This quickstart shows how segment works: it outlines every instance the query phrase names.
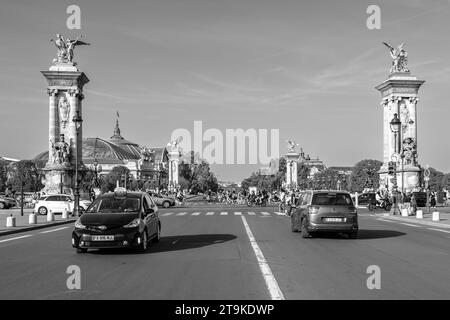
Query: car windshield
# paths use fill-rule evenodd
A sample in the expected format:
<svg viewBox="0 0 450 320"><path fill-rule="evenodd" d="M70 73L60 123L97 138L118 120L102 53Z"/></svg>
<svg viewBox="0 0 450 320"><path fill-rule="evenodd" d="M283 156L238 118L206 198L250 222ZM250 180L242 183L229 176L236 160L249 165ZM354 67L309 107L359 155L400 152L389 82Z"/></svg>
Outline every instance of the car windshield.
<svg viewBox="0 0 450 320"><path fill-rule="evenodd" d="M129 198L131 197L121 198L110 197L106 198L97 198L94 202L90 207L87 212L90 213L121 213L138 212L140 205L140 199L136 198Z"/></svg>
<svg viewBox="0 0 450 320"><path fill-rule="evenodd" d="M341 193L325 193L321 194L315 194L313 197L312 204L315 205L351 205L353 204L351 198L349 194Z"/></svg>

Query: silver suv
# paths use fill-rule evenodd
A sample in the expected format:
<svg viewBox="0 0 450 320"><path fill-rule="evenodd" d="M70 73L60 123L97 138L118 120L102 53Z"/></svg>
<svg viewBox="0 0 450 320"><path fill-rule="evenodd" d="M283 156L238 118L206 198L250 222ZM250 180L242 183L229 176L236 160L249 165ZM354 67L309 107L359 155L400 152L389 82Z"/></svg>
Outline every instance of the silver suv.
<svg viewBox="0 0 450 320"><path fill-rule="evenodd" d="M349 193L344 191L317 191L315 190L302 192L296 202L296 206L291 216L291 226L292 232L301 232L303 238L307 238L312 236L319 232L323 232L346 233L351 240L357 238L358 228L358 222L357 211Z"/></svg>

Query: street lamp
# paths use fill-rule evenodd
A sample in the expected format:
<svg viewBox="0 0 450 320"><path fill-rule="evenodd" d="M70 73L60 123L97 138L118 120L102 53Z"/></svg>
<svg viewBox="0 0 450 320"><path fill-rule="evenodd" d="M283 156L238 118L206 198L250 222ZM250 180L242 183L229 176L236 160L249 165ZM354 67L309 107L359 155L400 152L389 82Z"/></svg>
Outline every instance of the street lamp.
<svg viewBox="0 0 450 320"><path fill-rule="evenodd" d="M79 110L77 110L75 115L72 120L74 122L76 131L76 142L75 163L75 185L74 190L75 188L74 199L74 213L73 213L77 218L79 214L79 191L78 170L78 147L79 135L82 123L82 119L79 113Z"/></svg>
<svg viewBox="0 0 450 320"><path fill-rule="evenodd" d="M91 170L94 174L94 181L93 185L96 187L99 187L99 175L102 171L102 167L99 163L97 159L95 159L93 163L90 167Z"/></svg>
<svg viewBox="0 0 450 320"><path fill-rule="evenodd" d="M397 113L394 113L394 118L391 120L390 125L392 133L394 133L394 142L395 142L394 146L394 150L397 154L398 150L398 146L397 133L399 133L400 135L401 122L399 118L398 117Z"/></svg>
<svg viewBox="0 0 450 320"><path fill-rule="evenodd" d="M394 134L395 144L395 153L399 153L401 160L401 177L402 181L401 192L401 196L402 206L404 203L404 160L405 156L403 150L400 150L401 146L399 142L403 141L402 140L401 137L401 124L402 124L399 118L398 117L397 113L394 113L394 117L391 121L390 124L391 130ZM398 139L397 136L397 132L398 134Z"/></svg>

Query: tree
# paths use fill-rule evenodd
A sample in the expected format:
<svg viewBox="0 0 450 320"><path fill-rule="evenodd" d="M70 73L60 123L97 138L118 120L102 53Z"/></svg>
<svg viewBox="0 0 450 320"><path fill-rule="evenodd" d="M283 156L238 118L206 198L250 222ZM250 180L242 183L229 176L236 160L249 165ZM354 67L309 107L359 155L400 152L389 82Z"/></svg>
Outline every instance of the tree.
<svg viewBox="0 0 450 320"><path fill-rule="evenodd" d="M210 167L208 163L203 159L200 164L195 165L193 169L192 178L190 185L190 188L194 194L201 192L205 192L209 190L216 192L218 188L218 183L217 179L214 174L210 171Z"/></svg>
<svg viewBox="0 0 450 320"><path fill-rule="evenodd" d="M40 174L34 162L29 160L22 160L17 162L10 165L11 169L8 177L7 184L11 186L13 190L17 192L21 191L23 185L23 191L28 192L35 192L42 189L44 187L41 183Z"/></svg>
<svg viewBox="0 0 450 320"><path fill-rule="evenodd" d="M0 158L0 192L1 192L5 191L7 183L7 180L8 162Z"/></svg>
<svg viewBox="0 0 450 320"><path fill-rule="evenodd" d="M350 176L348 182L349 186L349 191L354 192L360 192L367 187L371 187L377 189L379 186L379 177L378 172L382 164L380 160L366 159L356 163Z"/></svg>
<svg viewBox="0 0 450 320"><path fill-rule="evenodd" d="M117 182L118 180L121 185L123 185L123 180L125 176L127 180L127 186L130 186L130 183L134 180L129 178L130 174L130 170L127 167L123 166L115 166L107 175L102 178L100 183L101 185L101 192L103 193L107 192L112 191L116 188ZM133 187L132 184L131 187Z"/></svg>
<svg viewBox="0 0 450 320"><path fill-rule="evenodd" d="M428 184L430 190L435 191L442 190L444 186L444 183L446 178L443 172L439 171L434 168L430 167L429 169L430 173Z"/></svg>

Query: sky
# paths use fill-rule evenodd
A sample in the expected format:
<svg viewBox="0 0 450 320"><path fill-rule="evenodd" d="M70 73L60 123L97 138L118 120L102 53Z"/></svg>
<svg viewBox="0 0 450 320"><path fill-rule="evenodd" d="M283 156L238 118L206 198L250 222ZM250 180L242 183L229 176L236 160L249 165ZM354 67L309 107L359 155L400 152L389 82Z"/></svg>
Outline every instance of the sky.
<svg viewBox="0 0 450 320"><path fill-rule="evenodd" d="M49 41L57 33L74 38L80 34L92 45L76 48L74 60L91 81L84 87L83 114L83 133L85 137L110 138L118 110L122 135L129 140L150 147L166 146L174 129L182 128L193 131L194 121L202 121L204 129L280 129L280 154L286 153L285 141L292 138L312 157L318 156L328 166L351 166L363 159L382 159L383 149L381 96L375 87L388 77L391 59L383 41L398 45L404 41L412 74L425 82L419 92L418 115L418 160L423 165L427 164L445 172L450 172L450 147L448 128L450 113L448 92L450 81L450 5L448 0L342 1L256 0L147 0L109 1L3 0L0 5L0 156L29 160L48 147L48 99L45 80L40 71L48 70L57 48ZM259 165L213 165L213 170L220 180L240 182ZM73 3L81 7L81 30L68 30L66 8ZM369 30L366 25L368 6L376 4L381 8L381 30Z"/></svg>

